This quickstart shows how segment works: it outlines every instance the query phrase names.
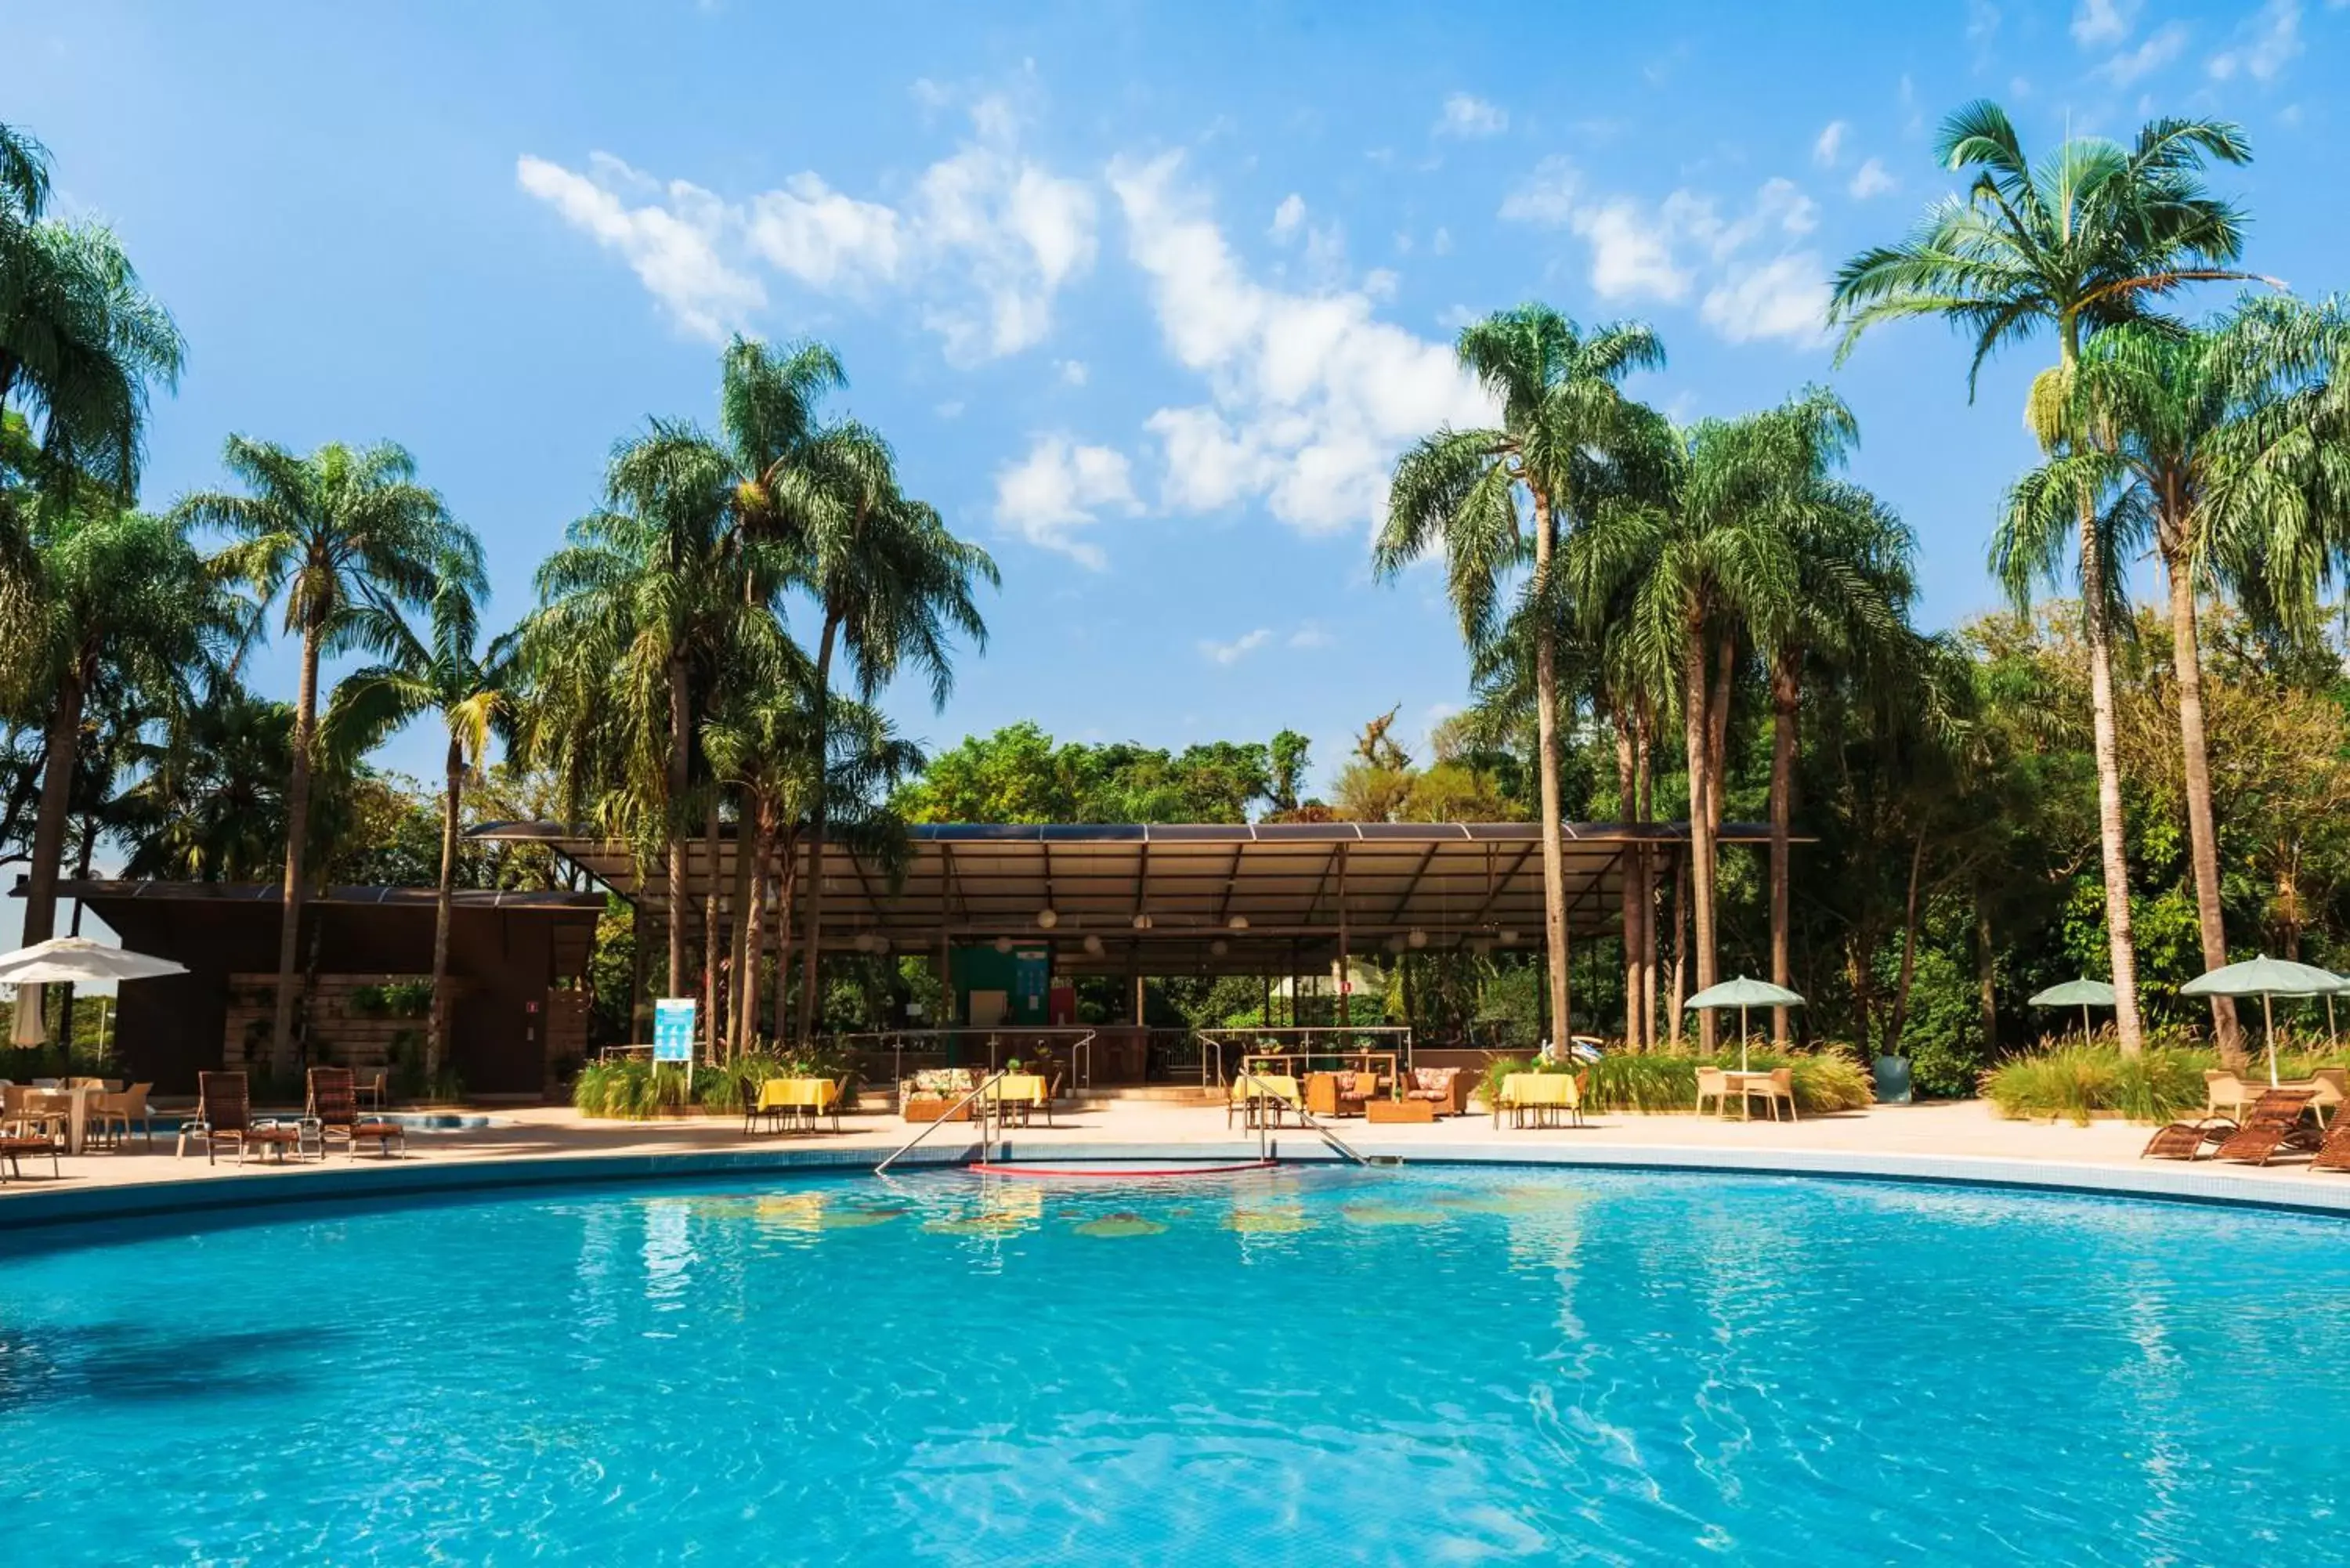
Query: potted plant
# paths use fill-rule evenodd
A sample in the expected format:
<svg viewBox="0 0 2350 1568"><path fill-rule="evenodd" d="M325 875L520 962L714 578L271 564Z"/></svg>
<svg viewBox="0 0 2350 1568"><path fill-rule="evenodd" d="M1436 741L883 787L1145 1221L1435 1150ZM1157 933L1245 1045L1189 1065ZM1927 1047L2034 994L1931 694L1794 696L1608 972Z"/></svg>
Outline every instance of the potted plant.
<svg viewBox="0 0 2350 1568"><path fill-rule="evenodd" d="M1873 1070L1875 1097L1877 1104L1906 1105L1913 1100L1912 1065L1908 1057L1899 1054L1898 1045L1874 1058Z"/></svg>

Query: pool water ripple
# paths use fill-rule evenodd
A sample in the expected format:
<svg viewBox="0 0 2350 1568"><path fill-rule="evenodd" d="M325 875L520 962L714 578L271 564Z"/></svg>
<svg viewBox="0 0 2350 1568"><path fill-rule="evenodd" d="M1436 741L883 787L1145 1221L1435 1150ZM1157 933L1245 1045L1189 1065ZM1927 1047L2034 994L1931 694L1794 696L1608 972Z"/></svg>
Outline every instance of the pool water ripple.
<svg viewBox="0 0 2350 1568"><path fill-rule="evenodd" d="M1991 1191L1693 1174L1420 1170L1283 1173L1191 1185L984 1180L963 1174L543 1194L307 1219L0 1260L0 1508L13 1555L36 1563L454 1561L1169 1563L1490 1561L1856 1565L1890 1561L2303 1563L2339 1520L2349 1485L2321 1439L2345 1421L2350 1230L2330 1220Z"/></svg>

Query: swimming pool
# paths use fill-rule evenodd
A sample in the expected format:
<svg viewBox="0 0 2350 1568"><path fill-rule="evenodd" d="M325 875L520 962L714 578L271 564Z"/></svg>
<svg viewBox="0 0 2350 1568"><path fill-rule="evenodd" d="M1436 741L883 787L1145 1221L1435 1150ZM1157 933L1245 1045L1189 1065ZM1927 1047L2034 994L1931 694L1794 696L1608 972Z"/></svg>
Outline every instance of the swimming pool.
<svg viewBox="0 0 2350 1568"><path fill-rule="evenodd" d="M2338 1533L2349 1485L2332 1443L2350 1411L2350 1230L2332 1219L1951 1188L1691 1174L1418 1168L1398 1173L1295 1172L1154 1184L985 1180L962 1173L570 1191L355 1211L14 1258L0 1263L0 1511L12 1557L39 1563L460 1561L1186 1563L1502 1560L1737 1563L2315 1562Z"/></svg>

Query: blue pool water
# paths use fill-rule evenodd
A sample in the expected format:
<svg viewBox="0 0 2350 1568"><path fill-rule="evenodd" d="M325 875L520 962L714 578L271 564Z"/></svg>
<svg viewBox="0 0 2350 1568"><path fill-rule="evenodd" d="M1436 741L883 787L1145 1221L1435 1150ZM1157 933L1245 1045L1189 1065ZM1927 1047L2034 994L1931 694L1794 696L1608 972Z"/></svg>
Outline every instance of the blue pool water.
<svg viewBox="0 0 2350 1568"><path fill-rule="evenodd" d="M25 1255L0 1235L0 1541L23 1563L551 1561L875 1563L2295 1563L2339 1560L2350 1481L2335 1445L2350 1414L2350 1228L2320 1219L1967 1189L1670 1174L1412 1170L1127 1184L986 1181L962 1173L572 1192L359 1212Z"/></svg>

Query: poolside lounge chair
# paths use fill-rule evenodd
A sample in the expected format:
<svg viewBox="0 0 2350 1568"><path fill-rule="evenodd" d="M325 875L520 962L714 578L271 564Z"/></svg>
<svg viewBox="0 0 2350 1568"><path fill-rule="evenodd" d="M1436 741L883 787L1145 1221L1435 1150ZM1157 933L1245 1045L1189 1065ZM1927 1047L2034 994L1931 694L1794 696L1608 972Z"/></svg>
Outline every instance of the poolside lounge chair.
<svg viewBox="0 0 2350 1568"><path fill-rule="evenodd" d="M200 1072L199 1102L193 1116L181 1127L176 1153L183 1156L190 1137L201 1138L205 1144L208 1164L215 1163L217 1149L223 1139L235 1143L240 1165L248 1147L276 1148L282 1159L287 1148L300 1149L299 1128L269 1121L257 1122L252 1117L247 1075L241 1072Z"/></svg>
<svg viewBox="0 0 2350 1568"><path fill-rule="evenodd" d="M306 1119L315 1128L320 1158L324 1159L328 1138L341 1137L355 1158L361 1139L375 1139L381 1158L391 1158L395 1142L405 1155L405 1127L378 1115L363 1117L359 1106L359 1093L353 1071L344 1068L315 1068L308 1070Z"/></svg>
<svg viewBox="0 0 2350 1568"><path fill-rule="evenodd" d="M2318 1148L2313 1153L2310 1164L2311 1170L2350 1171L2350 1117L2337 1116L2332 1127L2326 1131Z"/></svg>
<svg viewBox="0 0 2350 1568"><path fill-rule="evenodd" d="M2303 1124L2302 1117L2315 1097L2315 1091L2305 1089L2272 1089L2263 1094L2237 1131L2224 1138L2213 1157L2230 1162L2265 1165L2277 1153L2288 1148L2314 1150L2322 1140L2321 1129Z"/></svg>
<svg viewBox="0 0 2350 1568"><path fill-rule="evenodd" d="M46 1153L52 1160L52 1179L62 1175L57 1159L62 1141L62 1127L53 1127L55 1119L48 1112L26 1113L24 1102L29 1091L11 1085L0 1090L0 1158L13 1177L22 1178L21 1158L26 1155L37 1156Z"/></svg>
<svg viewBox="0 0 2350 1568"><path fill-rule="evenodd" d="M2203 1158L2207 1144L2223 1150L2242 1137L2236 1158L2247 1158L2265 1140L2271 1147L2256 1158L2260 1163L2297 1134L2302 1115L2313 1097L2313 1090L2268 1090L2255 1100L2241 1122L2224 1116L2210 1116L2171 1123L2155 1132L2140 1157L2192 1159Z"/></svg>

